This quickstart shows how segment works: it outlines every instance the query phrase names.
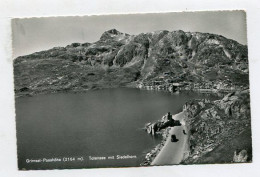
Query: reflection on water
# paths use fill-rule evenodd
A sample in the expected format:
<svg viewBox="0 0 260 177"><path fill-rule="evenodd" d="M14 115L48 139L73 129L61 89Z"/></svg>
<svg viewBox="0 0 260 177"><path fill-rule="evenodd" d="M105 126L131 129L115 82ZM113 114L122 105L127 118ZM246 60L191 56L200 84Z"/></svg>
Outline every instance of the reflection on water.
<svg viewBox="0 0 260 177"><path fill-rule="evenodd" d="M177 94L171 94L167 92L142 90L129 88L117 88L92 91L84 93L64 93L44 95L40 95L32 97L16 98L16 115L17 129L18 159L19 169L42 169L65 168L81 168L104 167L127 166L139 166L143 159L144 154L161 141L160 136L153 138L142 130L145 123L155 121L162 117L166 112L170 112L174 114L180 112L184 103L191 99L200 98L216 99L218 96L201 94L190 92L184 92ZM84 158L84 161L74 160L65 162L39 163L26 163L26 159L59 158L68 157ZM117 155L124 156L136 156L136 158L122 159L91 160L89 156L94 157L104 157L113 156L117 157Z"/></svg>

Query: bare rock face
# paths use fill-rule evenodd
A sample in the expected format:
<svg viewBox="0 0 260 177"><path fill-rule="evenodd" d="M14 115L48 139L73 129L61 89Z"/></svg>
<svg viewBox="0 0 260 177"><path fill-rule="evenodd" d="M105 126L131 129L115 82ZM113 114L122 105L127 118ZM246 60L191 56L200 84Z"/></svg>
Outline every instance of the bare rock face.
<svg viewBox="0 0 260 177"><path fill-rule="evenodd" d="M160 130L168 128L168 127L181 126L181 124L179 120L170 119L169 121L167 118L167 114L164 116L156 122L152 123L147 123L145 126L145 130L146 130L148 134L150 134L154 135L155 133L160 131Z"/></svg>
<svg viewBox="0 0 260 177"><path fill-rule="evenodd" d="M227 95L221 100L215 101L215 104L221 109L225 110L225 114L229 116L233 116L238 118L242 116L250 115L250 110L249 106L250 106L249 89L238 92L234 92Z"/></svg>
<svg viewBox="0 0 260 177"><path fill-rule="evenodd" d="M195 100L185 103L184 109L187 119L188 126L190 127L190 148L191 152L189 157L183 161L188 164L199 163L220 163L241 162L249 162L252 157L251 132L250 105L249 94L249 90L243 90L245 91L236 92L228 94L222 99L216 101L200 100ZM235 149L245 149L239 152ZM233 157L230 153L236 151ZM218 155L222 153L222 157Z"/></svg>

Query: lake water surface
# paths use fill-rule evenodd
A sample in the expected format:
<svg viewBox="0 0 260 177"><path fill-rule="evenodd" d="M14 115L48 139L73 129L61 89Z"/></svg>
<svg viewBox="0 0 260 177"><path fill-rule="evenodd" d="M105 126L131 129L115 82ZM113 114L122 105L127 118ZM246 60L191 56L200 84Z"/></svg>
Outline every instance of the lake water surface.
<svg viewBox="0 0 260 177"><path fill-rule="evenodd" d="M142 129L145 123L155 121L159 119L168 112L175 114L181 111L184 103L191 99L200 98L216 99L216 96L195 93L191 92L176 94L171 94L167 92L151 91L128 88L118 88L114 89L95 90L82 93L63 93L17 98L16 103L17 144L18 146L18 163L19 169L86 168L128 166L139 166L143 159L145 154L161 141L161 137L153 137L149 135ZM64 162L28 162L30 160L57 158L63 160L72 160ZM126 159L117 159L117 155L124 156L136 156L136 158ZM90 160L89 156L94 157L106 157L107 160ZM107 159L110 156L114 156L114 159Z"/></svg>

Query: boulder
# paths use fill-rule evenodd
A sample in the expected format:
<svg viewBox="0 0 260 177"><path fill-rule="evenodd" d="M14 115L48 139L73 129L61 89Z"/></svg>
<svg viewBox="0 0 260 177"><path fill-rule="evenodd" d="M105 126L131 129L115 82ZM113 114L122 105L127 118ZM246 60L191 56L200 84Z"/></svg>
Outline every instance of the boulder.
<svg viewBox="0 0 260 177"><path fill-rule="evenodd" d="M246 150L242 150L238 153L236 150L234 153L233 162L240 163L242 163L247 162L248 156L247 151Z"/></svg>

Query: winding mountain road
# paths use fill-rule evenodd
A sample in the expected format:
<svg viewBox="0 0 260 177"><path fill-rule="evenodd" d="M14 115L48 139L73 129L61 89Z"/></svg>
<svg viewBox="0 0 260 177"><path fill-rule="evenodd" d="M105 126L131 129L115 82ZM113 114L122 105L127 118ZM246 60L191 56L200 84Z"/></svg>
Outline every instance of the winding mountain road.
<svg viewBox="0 0 260 177"><path fill-rule="evenodd" d="M188 132L184 119L183 121L184 113L182 112L175 115L173 115L173 119L177 120L181 120L180 121L182 125L180 126L178 126L172 127L170 131L166 141L163 147L159 153L153 161L151 165L166 165L179 164L182 160L184 156L184 153L188 151L188 134L184 134L183 130L185 130L186 133L189 133ZM171 135L172 135L175 134L178 140L177 142L171 142Z"/></svg>

